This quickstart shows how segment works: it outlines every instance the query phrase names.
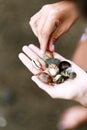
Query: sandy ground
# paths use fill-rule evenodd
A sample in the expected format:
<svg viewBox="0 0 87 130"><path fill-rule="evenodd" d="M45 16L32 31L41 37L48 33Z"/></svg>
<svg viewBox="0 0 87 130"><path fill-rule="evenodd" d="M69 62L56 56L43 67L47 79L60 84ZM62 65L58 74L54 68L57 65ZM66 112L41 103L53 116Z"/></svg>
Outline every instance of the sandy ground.
<svg viewBox="0 0 87 130"><path fill-rule="evenodd" d="M51 0L31 0L33 1L25 0L0 0L0 117L4 117L7 122L3 128L0 125L0 130L57 130L57 123L63 111L70 106L79 104L75 102L58 99L58 100L51 99L46 93L41 90L31 81L31 77L32 75L24 66L19 60L18 57L18 53L21 52L21 49L23 45L33 43L39 46L39 44L36 38L33 34L28 24L28 22L31 16L41 8L44 4L56 2L57 1ZM69 31L69 32L60 38L57 42L56 47L56 51L61 54L65 57L70 59L71 58L74 51L77 43L86 25L86 23L81 20ZM82 125L84 126L79 126L81 127L75 130L87 130L87 125ZM1 119L0 122L1 124Z"/></svg>

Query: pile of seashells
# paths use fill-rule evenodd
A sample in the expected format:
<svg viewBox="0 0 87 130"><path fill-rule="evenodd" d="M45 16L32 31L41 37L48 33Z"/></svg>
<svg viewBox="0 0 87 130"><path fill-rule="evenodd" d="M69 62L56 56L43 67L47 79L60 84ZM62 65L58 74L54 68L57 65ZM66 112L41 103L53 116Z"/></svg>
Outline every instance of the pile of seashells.
<svg viewBox="0 0 87 130"><path fill-rule="evenodd" d="M46 52L45 56L43 56L42 60L43 58L43 60L46 64L46 71L43 71L38 74L37 75L39 79L40 80L45 83L47 84L51 84L55 83L58 84L62 83L68 79L74 79L76 77L76 73L72 70L71 64L67 61L62 61L58 59L53 57L53 53L52 53L48 51L49 52ZM39 62L35 63L37 62L33 61L33 65L40 69L41 66Z"/></svg>

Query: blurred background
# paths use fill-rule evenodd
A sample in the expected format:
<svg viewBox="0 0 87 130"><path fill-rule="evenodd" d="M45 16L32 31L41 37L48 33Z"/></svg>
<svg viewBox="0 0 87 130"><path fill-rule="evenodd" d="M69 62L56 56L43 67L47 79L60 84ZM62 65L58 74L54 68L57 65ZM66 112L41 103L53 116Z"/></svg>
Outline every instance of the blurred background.
<svg viewBox="0 0 87 130"><path fill-rule="evenodd" d="M23 45L33 43L39 46L38 40L36 38L33 34L30 27L28 23L31 16L37 12L42 6L48 3L53 3L59 1L57 0L31 0L33 1L25 0L0 0L0 130L57 130L57 124L64 110L69 107L78 104L78 103L71 101L64 100L58 99L55 100L50 98L46 93L41 90L31 81L31 77L32 75L24 65L19 61L18 57L18 53L20 53ZM72 56L78 42L84 30L84 29L87 25L85 21L81 19L77 22L69 32L61 37L57 42L56 47L56 51L65 57L69 59L71 59ZM85 130L87 129L87 125L83 125L76 129L77 130Z"/></svg>

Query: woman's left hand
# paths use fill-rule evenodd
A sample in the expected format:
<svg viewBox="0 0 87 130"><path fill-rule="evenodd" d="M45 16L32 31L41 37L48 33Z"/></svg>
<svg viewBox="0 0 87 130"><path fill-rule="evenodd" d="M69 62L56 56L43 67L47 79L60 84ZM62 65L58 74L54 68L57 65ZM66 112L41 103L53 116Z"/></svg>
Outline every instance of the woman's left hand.
<svg viewBox="0 0 87 130"><path fill-rule="evenodd" d="M54 86L52 85L46 84L40 81L37 77L38 76L33 76L32 79L38 86L40 88L50 95L53 98L61 98L66 99L73 100L77 101L86 106L87 106L87 75L85 71L84 71L78 66L74 63L66 59L57 53L54 52L54 57L59 59L63 61L68 61L71 65L73 70L75 71L77 75L75 79L69 79L64 82L65 83L58 84L54 84ZM19 56L20 59L23 63L34 75L42 71L43 70L39 70L34 67L31 60L33 59L38 60L41 64L44 71L45 69L45 64L40 53L40 49L35 46L35 45L32 44L28 46L24 46L23 49L23 53L20 53Z"/></svg>

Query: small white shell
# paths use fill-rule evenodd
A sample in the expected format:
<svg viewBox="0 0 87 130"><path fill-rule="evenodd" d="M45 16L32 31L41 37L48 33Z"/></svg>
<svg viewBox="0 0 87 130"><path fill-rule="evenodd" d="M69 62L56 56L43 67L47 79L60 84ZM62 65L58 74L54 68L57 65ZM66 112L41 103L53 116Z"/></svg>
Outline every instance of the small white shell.
<svg viewBox="0 0 87 130"><path fill-rule="evenodd" d="M37 69L42 69L42 66L41 64L38 60L34 60L33 58L32 62L33 66Z"/></svg>
<svg viewBox="0 0 87 130"><path fill-rule="evenodd" d="M58 80L61 76L59 73L58 75L57 75L53 78L53 82L57 82Z"/></svg>
<svg viewBox="0 0 87 130"><path fill-rule="evenodd" d="M59 74L59 68L54 64L50 64L49 63L48 70L51 76L53 76L57 75L58 72Z"/></svg>
<svg viewBox="0 0 87 130"><path fill-rule="evenodd" d="M50 68L49 71L52 76L55 76L57 73L54 68Z"/></svg>

